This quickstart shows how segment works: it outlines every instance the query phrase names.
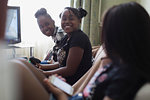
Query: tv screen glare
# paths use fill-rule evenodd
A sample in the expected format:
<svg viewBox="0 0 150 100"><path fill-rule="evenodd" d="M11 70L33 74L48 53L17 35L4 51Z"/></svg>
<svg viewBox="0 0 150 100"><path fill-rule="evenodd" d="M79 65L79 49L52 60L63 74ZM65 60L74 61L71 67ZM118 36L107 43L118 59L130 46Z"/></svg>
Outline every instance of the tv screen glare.
<svg viewBox="0 0 150 100"><path fill-rule="evenodd" d="M22 42L21 41L21 31L20 27L21 29L20 24L20 7L14 6L8 6L7 13L6 25L5 34L5 39L6 43L10 44L14 44Z"/></svg>

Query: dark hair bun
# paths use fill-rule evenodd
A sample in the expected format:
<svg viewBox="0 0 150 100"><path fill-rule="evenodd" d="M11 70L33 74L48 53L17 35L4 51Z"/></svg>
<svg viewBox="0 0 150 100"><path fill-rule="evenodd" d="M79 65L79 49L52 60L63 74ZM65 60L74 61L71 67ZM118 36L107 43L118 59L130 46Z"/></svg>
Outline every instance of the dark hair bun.
<svg viewBox="0 0 150 100"><path fill-rule="evenodd" d="M82 8L78 8L77 10L77 8L69 7L65 7L65 9L67 9L71 11L72 11L73 14L79 19L81 19L87 15L87 11ZM62 12L59 16L61 19L61 16Z"/></svg>
<svg viewBox="0 0 150 100"><path fill-rule="evenodd" d="M85 17L87 15L87 11L82 8L78 8L79 13L81 18Z"/></svg>
<svg viewBox="0 0 150 100"><path fill-rule="evenodd" d="M44 8L39 9L35 14L36 19L37 18L42 15L47 15L47 10Z"/></svg>

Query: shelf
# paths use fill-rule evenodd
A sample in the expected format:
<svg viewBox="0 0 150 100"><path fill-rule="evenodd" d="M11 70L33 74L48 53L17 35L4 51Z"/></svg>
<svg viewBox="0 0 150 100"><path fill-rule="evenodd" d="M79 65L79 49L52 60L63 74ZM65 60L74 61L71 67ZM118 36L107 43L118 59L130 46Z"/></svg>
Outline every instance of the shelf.
<svg viewBox="0 0 150 100"><path fill-rule="evenodd" d="M9 44L6 49L12 49L12 58L16 58L16 49L29 48L29 57L33 56L34 50L34 46L29 44L23 44L19 43L21 44Z"/></svg>

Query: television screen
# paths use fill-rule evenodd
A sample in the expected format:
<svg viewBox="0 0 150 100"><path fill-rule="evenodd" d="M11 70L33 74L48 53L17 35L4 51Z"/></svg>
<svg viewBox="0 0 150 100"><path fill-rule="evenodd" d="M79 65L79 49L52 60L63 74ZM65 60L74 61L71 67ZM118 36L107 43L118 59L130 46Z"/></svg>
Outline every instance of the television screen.
<svg viewBox="0 0 150 100"><path fill-rule="evenodd" d="M5 39L8 44L14 44L22 42L21 41L21 32L20 27L21 29L20 24L20 7L12 6L8 6L7 15L6 25L5 34Z"/></svg>

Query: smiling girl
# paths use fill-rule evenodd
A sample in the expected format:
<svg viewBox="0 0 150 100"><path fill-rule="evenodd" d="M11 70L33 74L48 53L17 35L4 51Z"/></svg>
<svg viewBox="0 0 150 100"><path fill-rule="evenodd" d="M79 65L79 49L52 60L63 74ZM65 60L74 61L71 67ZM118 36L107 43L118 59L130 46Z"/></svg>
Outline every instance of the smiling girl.
<svg viewBox="0 0 150 100"><path fill-rule="evenodd" d="M47 77L48 76L52 74L56 74L56 73L66 78L67 82L72 85L73 84L86 73L88 69L92 66L92 50L90 41L87 35L80 29L81 19L87 15L87 13L84 9L80 8L79 9L68 7L67 6L61 14L60 13L61 22L61 26L63 30L67 33L61 42L61 47L58 52L57 58L59 63L59 67L57 69L49 71L44 71L44 73Z"/></svg>

